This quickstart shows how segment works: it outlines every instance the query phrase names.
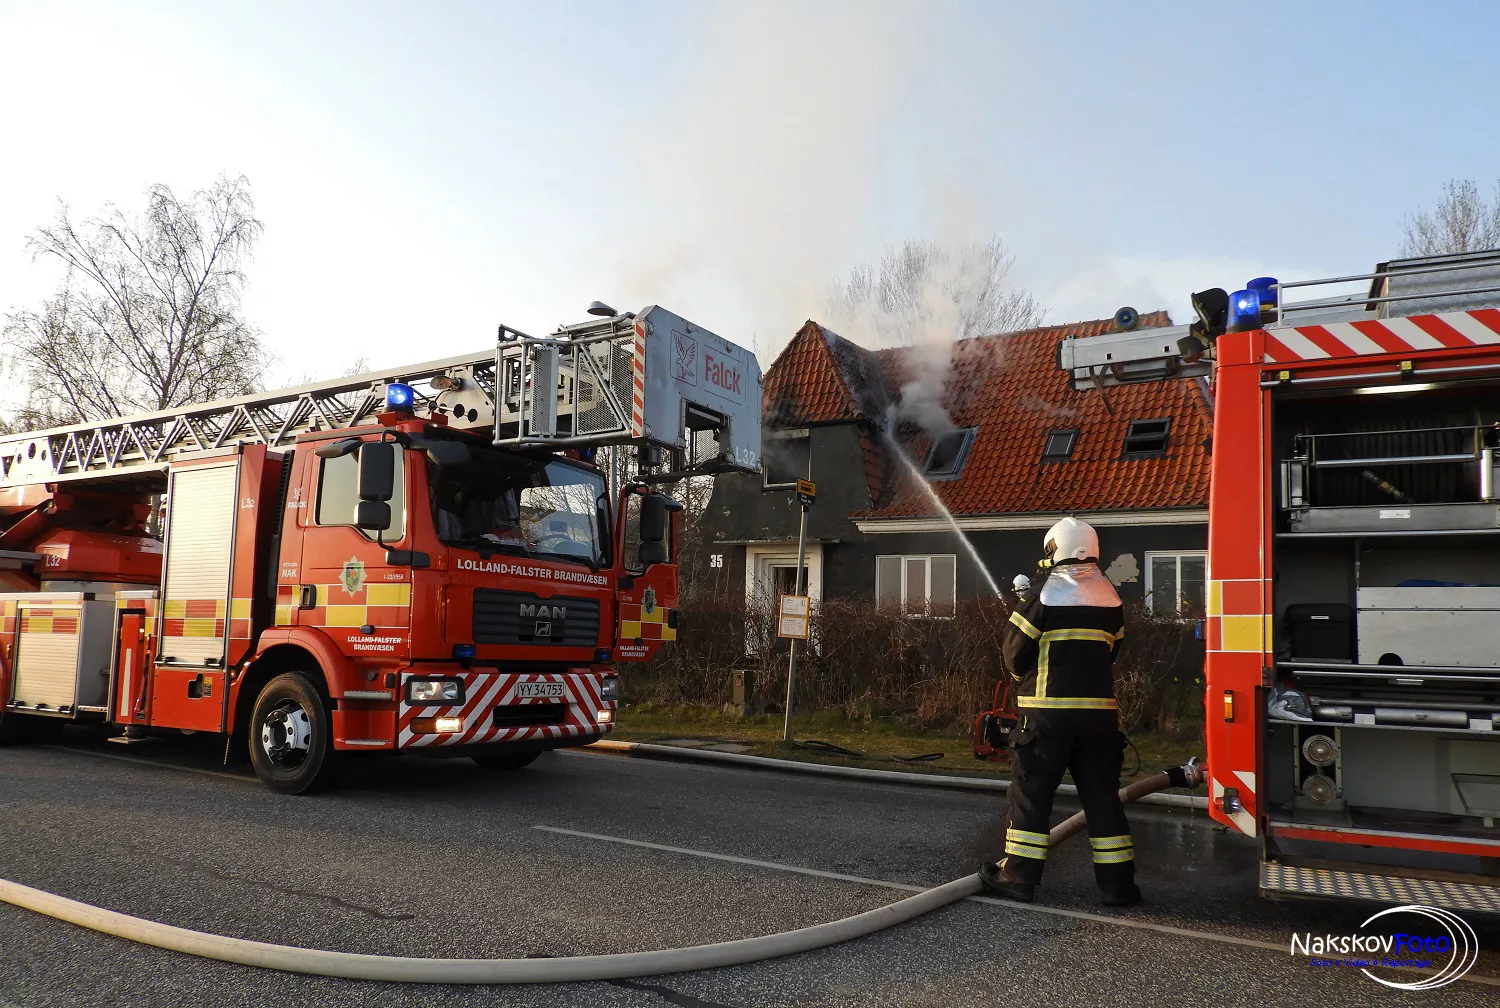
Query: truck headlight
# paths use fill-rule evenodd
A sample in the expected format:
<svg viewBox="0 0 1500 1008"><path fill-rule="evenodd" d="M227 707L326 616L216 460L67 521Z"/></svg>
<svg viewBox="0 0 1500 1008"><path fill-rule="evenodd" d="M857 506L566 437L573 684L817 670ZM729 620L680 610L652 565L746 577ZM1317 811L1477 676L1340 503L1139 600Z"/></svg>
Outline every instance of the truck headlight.
<svg viewBox="0 0 1500 1008"><path fill-rule="evenodd" d="M601 699L608 701L618 701L620 696L619 685L619 677L616 675L608 675L603 678L601 685Z"/></svg>
<svg viewBox="0 0 1500 1008"><path fill-rule="evenodd" d="M462 680L451 678L411 679L407 685L407 698L409 702L433 705L461 704L465 699L465 689Z"/></svg>

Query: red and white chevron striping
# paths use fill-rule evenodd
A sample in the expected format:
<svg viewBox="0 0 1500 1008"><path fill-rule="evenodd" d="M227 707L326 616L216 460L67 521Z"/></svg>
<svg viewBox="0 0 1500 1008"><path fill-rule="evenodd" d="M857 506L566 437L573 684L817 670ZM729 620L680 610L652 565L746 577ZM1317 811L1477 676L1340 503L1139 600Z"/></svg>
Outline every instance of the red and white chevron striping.
<svg viewBox="0 0 1500 1008"><path fill-rule="evenodd" d="M1264 363L1276 363L1453 348L1464 348L1500 344L1500 309L1481 310L1329 324L1322 326L1301 326L1266 330Z"/></svg>
<svg viewBox="0 0 1500 1008"><path fill-rule="evenodd" d="M634 343L632 359L632 378L633 388L632 397L631 436L636 437L644 436L645 428L645 398L646 336L644 321L638 320L634 324Z"/></svg>
<svg viewBox="0 0 1500 1008"><path fill-rule="evenodd" d="M460 676L465 682L467 699L461 708L436 706L421 707L401 702L397 748L509 742L600 734L601 728L598 719L599 711L615 708L615 703L601 698L599 676L583 674L510 674L471 671ZM567 710L562 724L494 727L493 712L496 706L522 706L557 702L549 698L520 698L516 689L523 683L559 683L563 684ZM411 725L416 717L463 717L461 732L435 735L413 733ZM407 674L403 676L401 696L405 696Z"/></svg>

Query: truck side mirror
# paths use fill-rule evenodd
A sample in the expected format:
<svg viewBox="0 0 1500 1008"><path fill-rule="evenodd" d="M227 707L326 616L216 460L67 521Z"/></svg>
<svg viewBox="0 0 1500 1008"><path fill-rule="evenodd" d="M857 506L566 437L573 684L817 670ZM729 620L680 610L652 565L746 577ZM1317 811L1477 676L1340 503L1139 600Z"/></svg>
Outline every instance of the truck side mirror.
<svg viewBox="0 0 1500 1008"><path fill-rule="evenodd" d="M358 495L361 502L387 502L393 497L395 470L395 444L385 441L370 441L362 444L358 457Z"/></svg>
<svg viewBox="0 0 1500 1008"><path fill-rule="evenodd" d="M357 487L359 499L354 518L355 527L369 531L384 531L392 526L392 512L389 502L394 493L395 465L396 459L395 444L387 441L371 441L362 443L359 449Z"/></svg>
<svg viewBox="0 0 1500 1008"><path fill-rule="evenodd" d="M642 497L639 522L640 536L639 558L643 567L664 563L668 560L666 543L667 529L667 513L666 498L661 494L649 493Z"/></svg>
<svg viewBox="0 0 1500 1008"><path fill-rule="evenodd" d="M376 532L388 530L392 523L392 511L389 503L385 501L376 501L362 500L357 503L354 522L355 526L363 530Z"/></svg>

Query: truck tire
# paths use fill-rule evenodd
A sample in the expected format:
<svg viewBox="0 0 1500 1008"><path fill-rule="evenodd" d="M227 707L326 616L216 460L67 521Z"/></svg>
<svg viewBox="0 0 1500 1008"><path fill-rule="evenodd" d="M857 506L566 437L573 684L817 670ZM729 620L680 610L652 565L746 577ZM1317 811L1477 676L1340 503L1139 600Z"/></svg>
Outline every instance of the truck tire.
<svg viewBox="0 0 1500 1008"><path fill-rule="evenodd" d="M0 711L0 746L53 743L58 740L66 723L64 718L36 716Z"/></svg>
<svg viewBox="0 0 1500 1008"><path fill-rule="evenodd" d="M252 709L249 734L251 761L258 778L271 790L286 794L309 794L328 787L335 781L339 767L339 754L333 749L331 725L327 704L310 676L302 672L288 672L273 678L261 691Z"/></svg>
<svg viewBox="0 0 1500 1008"><path fill-rule="evenodd" d="M507 771L519 769L531 764L541 755L540 751L525 753L478 753L471 755L471 759L483 770L492 771Z"/></svg>

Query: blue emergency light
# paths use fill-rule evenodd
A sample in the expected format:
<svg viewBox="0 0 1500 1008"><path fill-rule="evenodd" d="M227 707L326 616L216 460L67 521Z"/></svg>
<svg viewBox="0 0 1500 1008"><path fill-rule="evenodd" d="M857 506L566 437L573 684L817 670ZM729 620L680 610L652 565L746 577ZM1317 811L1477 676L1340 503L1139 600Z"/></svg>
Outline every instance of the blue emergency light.
<svg viewBox="0 0 1500 1008"><path fill-rule="evenodd" d="M1275 307L1278 303L1277 279L1272 277L1259 277L1248 281L1246 288L1259 293L1261 307Z"/></svg>
<svg viewBox="0 0 1500 1008"><path fill-rule="evenodd" d="M455 644L452 649L452 654L455 659L473 659L476 655L476 648L474 644L470 643L468 644Z"/></svg>
<svg viewBox="0 0 1500 1008"><path fill-rule="evenodd" d="M1261 296L1255 289L1244 289L1236 292L1230 296L1229 302L1226 331L1231 333L1258 329L1261 325Z"/></svg>
<svg viewBox="0 0 1500 1008"><path fill-rule="evenodd" d="M410 412L414 405L416 394L412 386L402 383L389 383L386 387L386 405L388 409L403 412Z"/></svg>

